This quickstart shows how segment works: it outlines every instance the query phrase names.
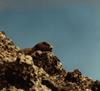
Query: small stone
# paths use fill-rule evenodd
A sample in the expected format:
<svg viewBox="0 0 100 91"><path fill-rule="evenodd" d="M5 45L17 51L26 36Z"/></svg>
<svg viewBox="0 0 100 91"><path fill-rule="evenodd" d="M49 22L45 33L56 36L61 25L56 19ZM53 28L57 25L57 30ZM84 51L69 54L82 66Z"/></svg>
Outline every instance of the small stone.
<svg viewBox="0 0 100 91"><path fill-rule="evenodd" d="M0 38L5 38L6 37L4 32L2 32L4 31L0 32Z"/></svg>

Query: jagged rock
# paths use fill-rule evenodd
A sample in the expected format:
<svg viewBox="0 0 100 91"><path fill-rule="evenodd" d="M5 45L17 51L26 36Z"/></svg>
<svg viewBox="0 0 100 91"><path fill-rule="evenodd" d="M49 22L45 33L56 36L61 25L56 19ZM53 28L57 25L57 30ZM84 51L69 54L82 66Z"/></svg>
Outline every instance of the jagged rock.
<svg viewBox="0 0 100 91"><path fill-rule="evenodd" d="M100 81L96 80L93 84L92 86L92 90L95 91L100 91Z"/></svg>
<svg viewBox="0 0 100 91"><path fill-rule="evenodd" d="M60 60L56 57L52 51L52 45L46 42L41 42L35 45L34 47L30 48L21 49L17 47L16 46L12 41L12 40L8 38L4 32L0 32L0 91L100 91L100 81L94 81L88 77L83 76L81 72L77 69L72 72L69 72L64 69L62 65Z"/></svg>
<svg viewBox="0 0 100 91"><path fill-rule="evenodd" d="M32 90L39 91L37 90L41 89L41 91L46 91L44 90L48 91L47 90L49 91L49 88L48 88L44 85L41 84L42 81L40 80L44 79L48 79L49 77L49 76L42 68L38 68L38 67L34 65L33 61L31 56L27 55L25 55L17 52L21 49L18 49L12 41L8 38L6 36L4 33L0 32L0 90L3 91L8 91L10 88L10 91L16 91L13 89L23 89L23 91L34 91ZM22 90L17 90L20 91Z"/></svg>

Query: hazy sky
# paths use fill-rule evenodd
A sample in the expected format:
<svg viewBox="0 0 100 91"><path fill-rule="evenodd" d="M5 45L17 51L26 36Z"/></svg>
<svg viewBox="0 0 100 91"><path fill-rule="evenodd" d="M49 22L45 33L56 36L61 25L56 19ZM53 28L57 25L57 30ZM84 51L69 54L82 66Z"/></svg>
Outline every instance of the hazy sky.
<svg viewBox="0 0 100 91"><path fill-rule="evenodd" d="M100 70L99 72L100 66L100 12L99 1L93 0L88 0L83 2L79 0L51 0L4 0L0 0L0 30L6 32L8 36L12 38L18 46L22 48L35 46L35 44L41 41L48 41L52 43L54 47L54 51L57 56L59 57L63 64L67 71L68 70L72 70L76 68L80 69L81 72L85 75L92 77L92 78L100 80Z"/></svg>

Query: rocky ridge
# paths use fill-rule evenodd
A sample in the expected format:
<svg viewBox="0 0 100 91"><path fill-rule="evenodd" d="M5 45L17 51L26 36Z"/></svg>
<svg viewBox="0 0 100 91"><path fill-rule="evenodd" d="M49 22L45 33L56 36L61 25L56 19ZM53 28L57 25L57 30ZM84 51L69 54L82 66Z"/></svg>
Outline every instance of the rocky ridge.
<svg viewBox="0 0 100 91"><path fill-rule="evenodd" d="M90 77L83 76L81 72L77 69L76 69L72 72L67 72L63 67L60 60L55 55L52 51L52 47L53 48L50 44L46 42L42 42L35 45L34 47L30 48L21 49L17 47L16 46L13 41L9 38L8 38L4 32L0 32L0 91L100 91L100 81L95 81L89 78Z"/></svg>

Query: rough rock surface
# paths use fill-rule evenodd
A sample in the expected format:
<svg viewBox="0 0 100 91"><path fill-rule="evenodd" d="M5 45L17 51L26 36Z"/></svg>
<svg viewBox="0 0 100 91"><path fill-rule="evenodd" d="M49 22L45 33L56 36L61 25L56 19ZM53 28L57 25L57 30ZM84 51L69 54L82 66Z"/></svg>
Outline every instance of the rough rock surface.
<svg viewBox="0 0 100 91"><path fill-rule="evenodd" d="M21 49L17 47L16 46L12 41L12 40L7 37L4 32L0 32L0 91L100 91L100 81L95 81L91 79L88 77L83 76L81 72L77 69L72 72L67 72L63 67L60 61L54 54L52 51L52 48L50 44L45 42L42 42L31 48ZM37 46L38 45L40 46Z"/></svg>

